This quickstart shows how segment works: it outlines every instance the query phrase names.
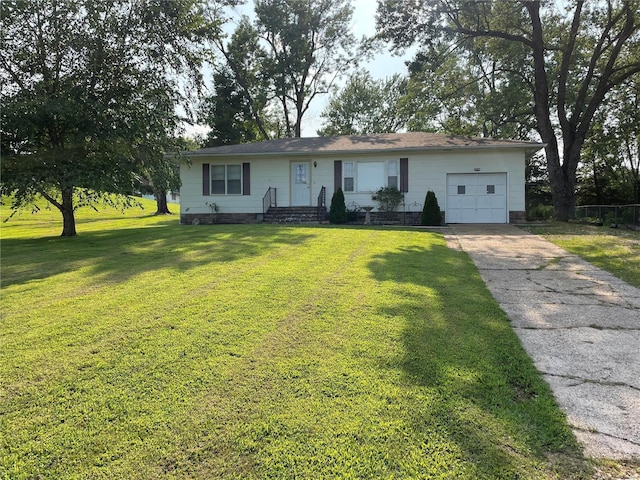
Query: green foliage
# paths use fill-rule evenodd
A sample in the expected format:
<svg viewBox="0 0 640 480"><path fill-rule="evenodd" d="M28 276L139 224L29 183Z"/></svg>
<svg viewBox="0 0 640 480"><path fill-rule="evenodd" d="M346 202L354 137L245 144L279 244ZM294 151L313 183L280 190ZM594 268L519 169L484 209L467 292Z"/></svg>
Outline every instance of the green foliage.
<svg viewBox="0 0 640 480"><path fill-rule="evenodd" d="M421 224L431 226L438 226L442 224L442 216L438 202L435 193L432 191L428 191L426 195L425 201L421 217Z"/></svg>
<svg viewBox="0 0 640 480"><path fill-rule="evenodd" d="M333 195L331 200L329 216L330 223L337 224L342 224L347 222L347 211L345 203L345 199L344 194L341 188L339 188Z"/></svg>
<svg viewBox="0 0 640 480"><path fill-rule="evenodd" d="M440 131L458 135L530 140L533 130L533 112L528 102L529 89L522 74L529 66L524 60L526 53L523 48L507 50L512 56L503 59L511 64L519 65L512 70L501 68L491 58L493 48L486 42L477 40L464 45L469 51L452 50L446 46L417 54L409 66L409 77L408 92L404 99L405 109L413 112L408 123L408 130Z"/></svg>
<svg viewBox="0 0 640 480"><path fill-rule="evenodd" d="M593 123L585 143L584 153L578 170L577 205L603 205L640 203L640 113L640 76L636 75L612 91L607 102L607 108L603 108L595 115ZM620 118L625 118L624 123L616 120Z"/></svg>
<svg viewBox="0 0 640 480"><path fill-rule="evenodd" d="M372 200L378 202L378 210L385 213L388 219L390 219L404 200L404 194L394 187L382 187L372 195Z"/></svg>
<svg viewBox="0 0 640 480"><path fill-rule="evenodd" d="M374 80L370 73L361 71L351 77L343 89L337 94L333 96L322 114L323 119L323 126L316 132L321 136L356 135L362 135L382 133L394 133L406 127L408 121L401 108L401 103L407 92L407 80L398 74L384 80Z"/></svg>
<svg viewBox="0 0 640 480"><path fill-rule="evenodd" d="M431 106L424 122L434 118L448 131L467 134L474 131L486 136L507 136L522 139L530 139L533 127L544 144L556 219L566 221L573 215L577 169L583 158L582 151L596 113L609 112L612 125L620 123L609 99L615 91L637 76L640 66L640 21L638 1L599 3L576 2L568 6L545 2L451 2L440 0L429 2L401 2L394 0L381 0L378 5L377 17L378 37L390 41L397 51L416 45L420 49L411 70L415 77L424 81L424 87L416 98ZM630 114L637 118L638 108L632 106ZM422 126L433 127L433 122Z"/></svg>
<svg viewBox="0 0 640 480"><path fill-rule="evenodd" d="M354 59L354 37L351 31L352 8L348 0L319 0L312 2L297 0L255 0L254 5L254 21L243 18L230 43L226 45L222 36L214 43L225 58L228 69L233 75L233 81L239 90L242 106L230 106L229 111L235 110L244 114L250 110L251 119L264 138L275 136L300 137L302 119L316 96L328 92L336 78L348 69ZM268 113L275 112L275 118L265 118ZM248 125L239 125L244 130Z"/></svg>
<svg viewBox="0 0 640 480"><path fill-rule="evenodd" d="M262 65L268 55L259 40L258 32L247 17L243 17L226 45L219 38L217 43L226 60L226 65L219 66L213 73L214 94L205 98L200 107L199 120L212 128L205 141L205 146L214 146L246 143L280 137L277 122L267 108L269 101L269 78L262 70Z"/></svg>
<svg viewBox="0 0 640 480"><path fill-rule="evenodd" d="M50 212L21 216L2 230L3 268L0 367L4 395L0 406L0 478L188 478L192 479L337 478L587 478L586 466L562 412L466 254L448 249L442 236L422 231L253 225L184 226L164 217L86 209L77 213L84 235L70 239L53 238Z"/></svg>
<svg viewBox="0 0 640 480"><path fill-rule="evenodd" d="M554 210L553 205L548 205L538 204L529 209L526 211L527 220L534 221L547 221L553 219Z"/></svg>
<svg viewBox="0 0 640 480"><path fill-rule="evenodd" d="M212 129L208 133L203 146L206 147L247 143L268 139L272 136L263 136L254 120L253 108L260 112L256 115L264 116L264 105L258 105L257 99L252 103L233 77L227 71L213 73L213 79L215 94L206 98L201 105L199 117L201 123L208 125Z"/></svg>
<svg viewBox="0 0 640 480"><path fill-rule="evenodd" d="M156 180L166 176L157 173L168 168L162 151L173 150L173 136L181 120L176 112L178 105L185 103L181 91L199 85L198 73L204 54L204 37L212 25L200 2L188 0L146 1L132 2L117 0L98 2L45 0L40 2L3 2L1 20L4 41L0 54L0 74L3 78L1 151L3 159L0 193L13 196L14 208L24 207L43 197L63 214L63 235L75 235L74 204L78 189L95 192L97 200L104 193L131 194L141 176L148 179L153 170Z"/></svg>

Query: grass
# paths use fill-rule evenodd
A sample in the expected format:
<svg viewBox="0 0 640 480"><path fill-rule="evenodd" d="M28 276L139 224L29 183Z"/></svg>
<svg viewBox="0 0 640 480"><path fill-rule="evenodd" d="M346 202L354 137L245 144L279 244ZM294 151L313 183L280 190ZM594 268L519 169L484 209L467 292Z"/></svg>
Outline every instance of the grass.
<svg viewBox="0 0 640 480"><path fill-rule="evenodd" d="M440 234L402 229L256 226L179 226L175 217L152 217L131 210L127 215L81 212L76 238L60 238L56 215L21 216L2 226L2 322L0 326L0 478L23 479L172 478L176 479L353 478L551 479L587 478L590 471L562 413L466 254L448 249Z"/></svg>
<svg viewBox="0 0 640 480"><path fill-rule="evenodd" d="M533 233L541 235L557 245L624 280L628 283L640 288L640 232L622 229L616 229L573 223L566 223L554 222L546 225L526 227Z"/></svg>

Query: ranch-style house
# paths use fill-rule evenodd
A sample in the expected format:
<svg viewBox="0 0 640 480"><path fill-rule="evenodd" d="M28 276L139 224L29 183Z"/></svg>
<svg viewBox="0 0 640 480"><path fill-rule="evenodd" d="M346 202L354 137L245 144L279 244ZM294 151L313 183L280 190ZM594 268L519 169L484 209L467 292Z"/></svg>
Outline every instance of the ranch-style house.
<svg viewBox="0 0 640 480"><path fill-rule="evenodd" d="M404 204L399 207L397 218L408 223L415 223L428 190L434 191L447 223L511 223L525 220L525 160L543 147L541 143L466 137L422 132L371 135L280 139L246 144L213 147L185 153L180 168L181 180L180 221L185 224L202 223L247 223L269 221L320 221L325 219L331 197L338 188L342 188L348 210L360 211L365 207L372 207L372 215L376 218L376 202L372 200L372 193L383 187L395 187L404 193Z"/></svg>

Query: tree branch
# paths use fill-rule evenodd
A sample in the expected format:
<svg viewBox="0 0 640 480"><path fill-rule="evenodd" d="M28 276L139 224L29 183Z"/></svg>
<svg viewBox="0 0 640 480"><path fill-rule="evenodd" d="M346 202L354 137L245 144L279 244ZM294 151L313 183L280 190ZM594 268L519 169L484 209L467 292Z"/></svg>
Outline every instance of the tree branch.
<svg viewBox="0 0 640 480"><path fill-rule="evenodd" d="M566 113L566 105L567 83L569 69L571 62L581 21L581 14L584 1L582 0L577 2L574 13L567 46L563 51L562 60L558 77L558 93L557 97L558 109L558 115L561 127L566 136L569 131L569 124Z"/></svg>

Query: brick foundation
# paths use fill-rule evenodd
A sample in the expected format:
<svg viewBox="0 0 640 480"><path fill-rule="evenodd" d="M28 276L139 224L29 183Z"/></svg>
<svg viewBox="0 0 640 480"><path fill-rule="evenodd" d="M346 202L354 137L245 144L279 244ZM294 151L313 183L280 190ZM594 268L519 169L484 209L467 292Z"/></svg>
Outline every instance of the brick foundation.
<svg viewBox="0 0 640 480"><path fill-rule="evenodd" d="M524 211L510 211L509 214L509 223L526 223L526 212Z"/></svg>
<svg viewBox="0 0 640 480"><path fill-rule="evenodd" d="M262 214L248 213L220 213L216 214L210 213L203 213L201 214L181 214L180 223L185 225L194 224L237 224L260 223L261 221Z"/></svg>

